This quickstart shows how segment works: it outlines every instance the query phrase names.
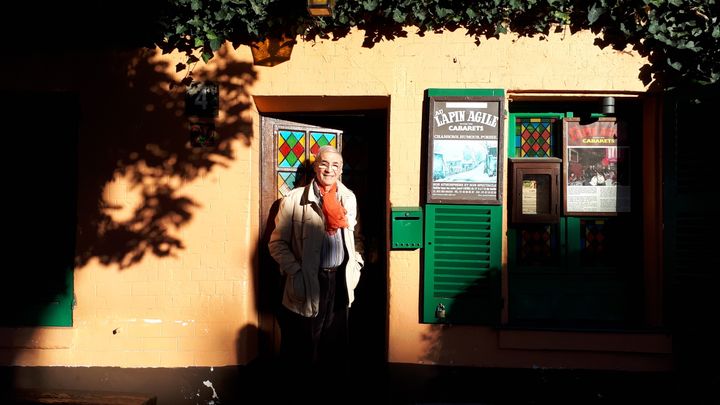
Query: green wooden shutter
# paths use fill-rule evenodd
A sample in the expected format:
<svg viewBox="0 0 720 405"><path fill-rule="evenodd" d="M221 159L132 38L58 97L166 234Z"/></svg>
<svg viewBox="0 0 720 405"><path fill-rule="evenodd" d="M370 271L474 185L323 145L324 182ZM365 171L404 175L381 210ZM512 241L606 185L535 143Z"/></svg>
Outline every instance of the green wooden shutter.
<svg viewBox="0 0 720 405"><path fill-rule="evenodd" d="M0 295L0 326L72 326L73 280L76 222L78 120L80 109L78 96L63 92L0 92L0 114L3 119L2 135L8 152L3 159L3 164L7 197L3 227L7 237L4 243L5 260L16 264L5 266L3 278L6 294Z"/></svg>
<svg viewBox="0 0 720 405"><path fill-rule="evenodd" d="M450 205L426 204L425 212L424 285L423 283L422 323L433 323L498 324L502 307L501 292L502 216L502 206L486 205ZM426 97L445 96L504 96L504 89L427 89ZM439 307L445 308L444 319L437 316Z"/></svg>
<svg viewBox="0 0 720 405"><path fill-rule="evenodd" d="M501 305L500 287L502 220L502 206L466 205L443 205L427 204L426 209L424 272L424 300L422 321L426 323L455 323L496 324L499 320ZM445 318L438 317L437 310L443 306L445 310Z"/></svg>
<svg viewBox="0 0 720 405"><path fill-rule="evenodd" d="M720 225L716 194L717 157L713 151L717 141L714 119L720 99L716 93L681 95L669 99L665 107L666 114L664 152L664 228L666 299L668 320L673 332L673 350L678 368L700 373L715 370L720 357L720 334L716 325L720 279L720 260L717 251L717 236Z"/></svg>

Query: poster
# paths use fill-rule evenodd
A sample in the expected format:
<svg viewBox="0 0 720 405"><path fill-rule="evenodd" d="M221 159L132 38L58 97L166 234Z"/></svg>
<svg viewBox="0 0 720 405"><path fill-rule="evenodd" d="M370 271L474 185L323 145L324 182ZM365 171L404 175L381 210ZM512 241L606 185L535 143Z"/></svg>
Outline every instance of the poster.
<svg viewBox="0 0 720 405"><path fill-rule="evenodd" d="M479 204L502 204L502 123L502 97L431 97L429 105L428 173L427 202L434 203Z"/></svg>
<svg viewBox="0 0 720 405"><path fill-rule="evenodd" d="M565 187L564 200L564 210L566 215L611 215L623 212L630 212L630 150L624 129L620 126L615 118L600 118L594 121L585 123L578 118L566 118L563 123L564 145L564 171L563 175Z"/></svg>
<svg viewBox="0 0 720 405"><path fill-rule="evenodd" d="M526 175L522 182L522 197L521 201L522 205L522 215L534 215L547 214L551 213L550 204L551 199L550 195L551 191L550 180L550 176L546 175Z"/></svg>

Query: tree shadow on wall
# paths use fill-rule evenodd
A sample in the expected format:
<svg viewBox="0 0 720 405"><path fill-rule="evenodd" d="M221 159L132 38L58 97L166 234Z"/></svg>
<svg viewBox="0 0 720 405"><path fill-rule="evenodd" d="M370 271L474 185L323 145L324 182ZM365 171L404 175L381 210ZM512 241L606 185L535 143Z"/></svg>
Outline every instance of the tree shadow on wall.
<svg viewBox="0 0 720 405"><path fill-rule="evenodd" d="M279 346L280 332L276 317L280 312L284 282L277 263L270 254L268 245L271 235L275 228L275 221L281 201L278 197L272 204L262 227L260 237L253 262L258 264L257 277L254 284L257 310L259 314L259 335L258 342L259 352L262 357L261 362L273 361ZM312 164L306 160L295 172L295 180L292 185L292 189L303 187L311 181L313 176Z"/></svg>
<svg viewBox="0 0 720 405"><path fill-rule="evenodd" d="M257 74L249 63L220 62L226 51L222 50L218 56L219 70L211 78L220 88L220 109L227 118L216 129L217 138L214 146L194 147L189 142L189 120L184 114L184 90L182 86L170 89L171 77L164 73L169 66L166 62L153 61L157 51L143 51L106 57L101 65L112 68L98 71L84 78L86 88L92 88L92 102L83 102L79 147L76 266L81 267L94 258L104 265L116 264L122 269L139 262L147 254L163 257L172 255L185 245L173 232L188 223L199 205L189 194L188 183L200 180L217 166L226 167L235 157L233 142L238 139L249 145L252 139L252 123L241 114L250 107L248 88L255 82ZM195 80L208 79L197 74ZM107 189L116 190L112 196Z"/></svg>

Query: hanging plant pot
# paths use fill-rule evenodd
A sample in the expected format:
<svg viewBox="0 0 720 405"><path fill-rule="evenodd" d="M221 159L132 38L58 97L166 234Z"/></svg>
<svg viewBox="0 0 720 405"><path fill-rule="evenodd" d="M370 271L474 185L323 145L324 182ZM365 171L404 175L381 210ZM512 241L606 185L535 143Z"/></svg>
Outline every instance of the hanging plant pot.
<svg viewBox="0 0 720 405"><path fill-rule="evenodd" d="M307 0L307 8L310 15L315 16L331 16L334 6L335 0Z"/></svg>
<svg viewBox="0 0 720 405"><path fill-rule="evenodd" d="M263 41L255 41L250 43L253 60L253 64L259 66L267 66L271 67L286 61L290 60L292 49L297 40L284 35L279 38L267 38Z"/></svg>

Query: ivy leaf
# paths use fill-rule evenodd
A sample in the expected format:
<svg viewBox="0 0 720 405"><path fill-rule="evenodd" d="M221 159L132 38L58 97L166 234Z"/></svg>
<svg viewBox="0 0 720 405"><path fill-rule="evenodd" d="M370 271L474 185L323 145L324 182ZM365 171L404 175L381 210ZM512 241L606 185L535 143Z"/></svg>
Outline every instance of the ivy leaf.
<svg viewBox="0 0 720 405"><path fill-rule="evenodd" d="M363 6L366 11L373 11L377 8L378 4L378 0L367 0L363 1Z"/></svg>
<svg viewBox="0 0 720 405"><path fill-rule="evenodd" d="M524 10L524 0L510 0L509 2L510 8L514 9L515 10ZM495 0L495 3L496 7L502 6L501 5L502 1L499 0Z"/></svg>
<svg viewBox="0 0 720 405"><path fill-rule="evenodd" d="M406 15L403 11L399 9L395 9L393 13L393 20L398 23L401 23L405 21L406 17Z"/></svg>
<svg viewBox="0 0 720 405"><path fill-rule="evenodd" d="M253 11L256 15L263 15L263 5L260 4L259 5L257 0L250 0L250 5Z"/></svg>
<svg viewBox="0 0 720 405"><path fill-rule="evenodd" d="M210 52L203 51L201 56L202 56L203 61L206 63L213 57L213 53L208 53Z"/></svg>
<svg viewBox="0 0 720 405"><path fill-rule="evenodd" d="M436 6L436 12L439 18L443 18L452 12L452 10L438 6L437 8Z"/></svg>
<svg viewBox="0 0 720 405"><path fill-rule="evenodd" d="M218 38L214 38L210 40L210 46L213 51L217 51L222 45L224 41Z"/></svg>
<svg viewBox="0 0 720 405"><path fill-rule="evenodd" d="M200 47L204 45L204 41L203 39L199 37L195 37L194 40L194 46L196 47Z"/></svg>
<svg viewBox="0 0 720 405"><path fill-rule="evenodd" d="M557 11L553 11L552 16L558 21L563 24L565 24L569 23L570 19L569 13L565 12Z"/></svg>
<svg viewBox="0 0 720 405"><path fill-rule="evenodd" d="M669 66L670 65L673 68L678 71L681 71L682 67L682 63L677 61L676 62L672 62L668 57L667 61Z"/></svg>
<svg viewBox="0 0 720 405"><path fill-rule="evenodd" d="M588 12L588 22L591 24L595 23L605 11L605 9L601 7L598 7L594 2Z"/></svg>
<svg viewBox="0 0 720 405"><path fill-rule="evenodd" d="M656 34L658 31L659 26L658 26L657 22L655 22L654 20L650 22L648 26L648 32L651 34Z"/></svg>

